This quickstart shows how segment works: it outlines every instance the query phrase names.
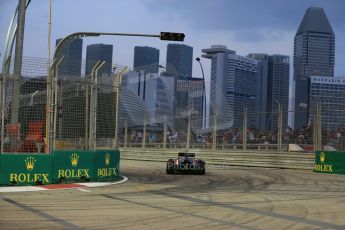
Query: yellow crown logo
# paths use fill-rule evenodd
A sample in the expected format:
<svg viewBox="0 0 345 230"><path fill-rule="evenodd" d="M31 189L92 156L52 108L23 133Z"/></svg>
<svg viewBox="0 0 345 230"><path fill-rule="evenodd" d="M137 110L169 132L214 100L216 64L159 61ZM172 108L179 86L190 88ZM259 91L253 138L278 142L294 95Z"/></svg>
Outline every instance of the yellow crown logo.
<svg viewBox="0 0 345 230"><path fill-rule="evenodd" d="M36 159L32 157L28 157L24 160L25 162L25 163L27 170L31 171L32 170L33 170L35 165Z"/></svg>
<svg viewBox="0 0 345 230"><path fill-rule="evenodd" d="M111 156L107 153L105 156L105 162L106 166L109 166L110 162L110 160Z"/></svg>
<svg viewBox="0 0 345 230"><path fill-rule="evenodd" d="M320 162L323 164L326 156L324 152L321 152L320 155Z"/></svg>
<svg viewBox="0 0 345 230"><path fill-rule="evenodd" d="M72 166L75 167L76 167L78 163L79 157L76 153L72 153L70 157Z"/></svg>

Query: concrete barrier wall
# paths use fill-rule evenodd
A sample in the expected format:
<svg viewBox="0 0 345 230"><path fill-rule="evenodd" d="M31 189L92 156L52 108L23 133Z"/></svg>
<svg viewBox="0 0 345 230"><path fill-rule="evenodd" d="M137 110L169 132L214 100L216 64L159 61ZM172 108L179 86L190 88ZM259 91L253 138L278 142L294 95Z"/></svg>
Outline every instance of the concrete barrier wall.
<svg viewBox="0 0 345 230"><path fill-rule="evenodd" d="M63 181L87 180L94 181L101 181L118 180L120 173L119 165L120 163L120 150L98 150L94 152L90 151L56 151L53 155L41 154L0 154L0 185L23 185L44 184L59 183Z"/></svg>
<svg viewBox="0 0 345 230"><path fill-rule="evenodd" d="M335 151L317 151L315 154L315 165L314 172L320 173L335 174L345 174L345 152Z"/></svg>
<svg viewBox="0 0 345 230"><path fill-rule="evenodd" d="M313 171L315 162L315 153L295 152L260 151L246 150L218 150L204 149L202 150L190 149L189 152L195 153L197 158L200 158L206 161L206 165L219 165L232 166L255 167L270 168L293 169ZM165 162L170 158L176 158L178 152L184 151L180 149L154 149L156 148L149 149L128 148L124 149L121 149L121 159L135 160L152 161Z"/></svg>
<svg viewBox="0 0 345 230"><path fill-rule="evenodd" d="M30 185L38 183L48 184L52 183L52 159L50 155L38 154L33 155L31 154L0 154L0 184L5 185L13 184L22 185Z"/></svg>

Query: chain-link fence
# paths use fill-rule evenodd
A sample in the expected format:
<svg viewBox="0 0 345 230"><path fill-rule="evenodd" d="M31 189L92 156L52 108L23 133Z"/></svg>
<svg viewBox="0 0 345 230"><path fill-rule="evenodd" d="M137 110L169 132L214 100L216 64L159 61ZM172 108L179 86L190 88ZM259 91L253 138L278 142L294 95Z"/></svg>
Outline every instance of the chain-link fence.
<svg viewBox="0 0 345 230"><path fill-rule="evenodd" d="M274 111L266 114L258 113L250 113L244 109L240 115L239 122L230 126L228 121L224 120L224 114L218 114L204 118L199 115L194 117L194 123L192 115L179 119L180 125L185 129L176 130L174 126L169 126L167 116L163 116L158 123L151 123L144 120L140 126L131 126L126 123L121 127L120 147L160 148L203 149L225 149L236 150L240 149L253 150L296 151L313 151L318 149L329 150L345 150L345 129L342 124L337 124L337 129L328 129L322 126L323 119L327 119L327 112L323 110L320 104L319 111L311 111L314 115L306 126L294 129L289 126L287 120L288 117L297 116L304 111ZM261 128L257 128L255 122L250 122L250 119L254 119L261 116L266 116L265 126ZM204 120L208 120L209 127L201 129L195 124Z"/></svg>
<svg viewBox="0 0 345 230"><path fill-rule="evenodd" d="M112 74L99 74L95 72L85 75L83 71L80 76L67 76L59 77L58 71L52 71L53 79L49 82L47 78L48 62L44 59L24 57L22 76L18 77L14 76L12 67L4 71L1 77L1 152L50 152L61 149L90 149L115 147L116 119L118 112L117 105L119 101L118 92L121 75L127 71L126 67L114 65ZM82 62L82 70L85 70L85 62Z"/></svg>
<svg viewBox="0 0 345 230"><path fill-rule="evenodd" d="M345 150L345 116L341 98L345 98L343 94L337 96L331 103L323 97L310 101L310 107L294 111L289 111L277 101L271 112L259 113L244 104L236 105L232 112L222 114L215 110L209 115L205 116L203 93L204 85L203 79L177 79L173 76L154 74L149 74L144 71L126 73L129 68L114 65L110 73L97 73L97 67L102 68L106 63L97 62L86 74L86 64L82 61L80 76L59 75L59 60L56 61L51 73L52 79L47 80L48 60L24 57L22 77L13 76L13 68L10 64L8 71L4 70L1 79L1 152L51 152L55 149L90 149L116 147L161 148L171 148L192 149L197 148L270 150L287 151L292 147L298 151L313 151L318 149L337 150ZM303 117L307 113L309 120L305 126L292 129L288 124L288 120ZM134 87L129 86L134 82Z"/></svg>

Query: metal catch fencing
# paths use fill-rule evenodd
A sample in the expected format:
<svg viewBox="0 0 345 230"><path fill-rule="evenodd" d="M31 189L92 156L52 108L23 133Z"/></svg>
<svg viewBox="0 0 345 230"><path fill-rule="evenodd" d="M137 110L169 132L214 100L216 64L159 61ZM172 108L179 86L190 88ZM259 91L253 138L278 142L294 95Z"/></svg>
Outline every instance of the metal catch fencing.
<svg viewBox="0 0 345 230"><path fill-rule="evenodd" d="M183 101L191 96L187 93L193 88L198 87L197 93L191 95L192 104L199 105L188 109L189 103L181 103L175 112L166 113L165 97L174 94L166 94L167 89L160 85L163 81L156 81L160 89L157 93L163 103L152 105L160 111L148 111L142 98L128 88L122 79L129 68L112 64L111 73L102 69L110 63L96 62L86 69L85 62L76 67L81 73L68 75L59 68L59 64L64 63L61 59L54 62L48 76L48 60L24 57L22 76L14 76L12 62L3 70L0 83L1 140L1 152L45 152L49 153L56 149L96 149L113 147L164 148L177 148L186 149L199 148L222 149L256 149L285 151L289 149L289 144L296 144L304 151L310 151L324 149L345 150L345 132L343 107L339 106L335 110L321 98L313 101L308 112L310 119L306 126L293 129L288 126L288 119L294 115L295 119L299 119L299 115L307 111L288 111L278 105L269 113L257 113L254 109L249 110L243 105L238 107L233 113L222 114L216 112L205 117L202 112L202 82L193 82L191 89L184 81L177 84L184 87L177 96Z"/></svg>
<svg viewBox="0 0 345 230"><path fill-rule="evenodd" d="M22 76L18 77L14 76L11 67L4 71L1 77L1 145L1 152L44 152L49 153L59 149L89 149L93 150L103 148L115 147L116 119L118 111L117 106L121 75L127 71L128 67L114 65L111 74L102 73L102 75L94 71L87 75L83 74L76 76L59 76L59 69L50 69L52 78L47 80L48 61L41 59L37 59L24 56ZM85 70L85 62L82 62L82 69ZM98 65L106 63L97 62Z"/></svg>
<svg viewBox="0 0 345 230"><path fill-rule="evenodd" d="M250 113L245 109L240 113L240 117L229 122L228 115L218 114L204 118L200 115L192 115L184 117L184 119L178 118L179 122L184 122L183 129L178 130L169 124L169 114L153 121L148 116L143 120L140 125L130 126L126 121L120 124L120 134L119 145L124 148L136 147L139 148L164 148L199 149L223 149L242 150L303 151L309 152L322 149L333 150L345 150L345 127L337 123L336 128L328 129L322 126L322 121L328 112L323 110L320 104L319 109L311 111L314 115L307 125L303 127L294 129L288 125L288 117L293 115L298 116L301 112L277 110L270 113ZM265 116L266 118L265 122L261 128L257 128L256 117ZM198 124L203 123L205 118L208 124L207 128L201 129Z"/></svg>

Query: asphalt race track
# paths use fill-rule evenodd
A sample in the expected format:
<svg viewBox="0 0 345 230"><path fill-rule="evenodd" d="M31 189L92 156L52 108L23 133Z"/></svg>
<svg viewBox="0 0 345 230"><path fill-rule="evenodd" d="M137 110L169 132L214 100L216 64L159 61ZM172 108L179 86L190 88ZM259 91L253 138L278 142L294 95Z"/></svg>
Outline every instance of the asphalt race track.
<svg viewBox="0 0 345 230"><path fill-rule="evenodd" d="M274 169L207 166L206 176L196 175L165 175L165 164L156 162L121 160L121 174L129 178L127 182L110 186L82 189L73 189L12 193L0 193L0 229L189 229L345 229L345 176L316 174L308 171L301 171Z"/></svg>

